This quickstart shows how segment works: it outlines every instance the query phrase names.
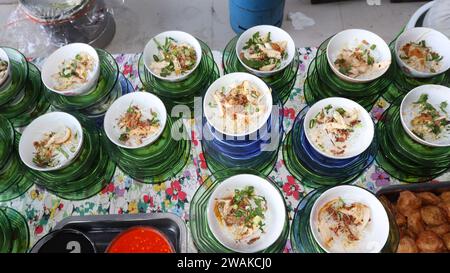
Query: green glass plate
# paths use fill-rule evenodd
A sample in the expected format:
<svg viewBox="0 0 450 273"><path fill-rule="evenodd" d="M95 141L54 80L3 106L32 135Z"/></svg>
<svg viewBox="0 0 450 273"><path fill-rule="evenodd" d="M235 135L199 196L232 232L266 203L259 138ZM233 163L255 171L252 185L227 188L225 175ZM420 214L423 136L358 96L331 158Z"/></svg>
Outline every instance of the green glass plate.
<svg viewBox="0 0 450 273"><path fill-rule="evenodd" d="M376 127L376 134L379 139L379 150L376 159L379 166L393 177L404 182L423 182L431 180L446 172L450 166L450 148L445 148L430 147L417 143L408 136L401 125L400 116L400 105L402 100L400 96L383 115Z"/></svg>
<svg viewBox="0 0 450 273"><path fill-rule="evenodd" d="M388 74L390 75L392 83L387 90L383 96L388 102L393 102L396 98L401 97L405 95L410 91L416 87L427 84L435 84L439 85L450 86L450 70L444 73L430 78L413 78L406 75L398 65L396 61L395 52L394 48L396 39L389 44L392 53L393 59L393 63L390 67Z"/></svg>
<svg viewBox="0 0 450 273"><path fill-rule="evenodd" d="M330 88L330 84L325 84L327 80L325 79L320 79L316 63L321 63L315 58L310 64L308 68L306 81L305 82L304 89L305 99L308 105L312 105L318 101L326 98L333 97L344 97L353 100L358 103L366 109L370 110L376 102L381 95L384 90L371 89L377 91L371 93L363 91L357 92L354 91L350 92L344 90L337 86ZM326 66L330 69L327 64L326 62Z"/></svg>
<svg viewBox="0 0 450 273"><path fill-rule="evenodd" d="M4 166L0 171L0 194L6 190L19 180L23 175L22 172L23 171L20 160L17 155L15 151L14 151L9 158L9 159Z"/></svg>
<svg viewBox="0 0 450 273"><path fill-rule="evenodd" d="M96 105L109 95L117 84L119 76L119 70L118 65L113 56L109 53L101 49L96 49L100 59L100 76L96 88L85 94L78 96L68 96L60 95L47 89L46 90L45 94L47 98L54 107L60 110L67 111L72 111L74 110L79 111Z"/></svg>
<svg viewBox="0 0 450 273"><path fill-rule="evenodd" d="M83 128L83 143L77 158L66 167L60 170L43 172L29 169L29 171L34 183L44 186L49 185L57 184L63 181L71 181L79 178L90 172L96 166L100 151L100 141L99 132L94 123L78 116L77 117Z"/></svg>
<svg viewBox="0 0 450 273"><path fill-rule="evenodd" d="M297 50L293 60L283 71L269 77L260 78L263 80L271 87L274 93L276 93L282 102L284 104L288 99L293 86L295 83L300 62L299 54ZM227 44L223 52L222 64L224 68L225 74L236 72L248 72L246 68L241 64L239 60L235 50L237 41L240 36L236 36Z"/></svg>
<svg viewBox="0 0 450 273"><path fill-rule="evenodd" d="M24 87L26 81L28 77L28 63L24 55L18 51L14 49L6 47L1 47L7 54L10 60L10 74L11 80L4 85L0 87L0 107L10 102Z"/></svg>
<svg viewBox="0 0 450 273"><path fill-rule="evenodd" d="M0 207L0 211L4 212L8 219L11 225L11 231L10 236L11 242L11 246L10 253L26 253L29 247L30 240L30 236L29 229L26 219L17 211L11 208L7 207Z"/></svg>
<svg viewBox="0 0 450 273"><path fill-rule="evenodd" d="M199 252L206 253L232 253L233 251L227 248L220 243L213 234L209 227L206 212L209 199L216 186L229 177L239 174L253 174L259 176L272 183L278 190L280 195L282 194L277 185L268 178L256 170L241 169L229 169L213 173L211 176L206 179L193 196L190 207L190 221L189 223L193 238L193 240ZM268 248L262 251L262 253L277 253L282 252L286 244L289 234L289 224L288 213L286 210L286 219L282 233L278 239Z"/></svg>
<svg viewBox="0 0 450 273"><path fill-rule="evenodd" d="M12 200L21 196L27 192L33 184L31 180L27 177L24 175L25 176L21 176L19 180L17 181L7 189L4 192L0 193L0 202L4 202ZM25 168L23 170L25 173Z"/></svg>
<svg viewBox="0 0 450 273"><path fill-rule="evenodd" d="M28 125L33 119L47 111L49 104L46 100L43 91L44 91L44 87L42 83L39 69L33 64L29 62L29 73L28 78L24 87L10 103L1 107L0 113L9 118L15 127L22 127Z"/></svg>
<svg viewBox="0 0 450 273"><path fill-rule="evenodd" d="M26 175L29 180L45 188L56 195L64 199L75 200L80 200L88 198L101 190L109 182L113 175L115 170L115 164L109 158L106 149L101 142L101 134L93 122L81 116L76 115L83 128L84 140L79 156L68 166L60 170L45 172L40 172L29 169Z"/></svg>
<svg viewBox="0 0 450 273"><path fill-rule="evenodd" d="M170 82L154 77L145 67L143 58L143 54L141 54L138 65L139 76L144 88L148 91L160 96L170 98L176 98L190 96L206 90L210 83L210 76L216 65L211 51L205 43L198 39L196 39L200 42L202 49L202 57L199 66L184 80L177 82Z"/></svg>
<svg viewBox="0 0 450 273"><path fill-rule="evenodd" d="M194 93L189 95L184 96L170 97L166 97L162 95L162 93L157 94L155 91L155 94L159 95L161 99L164 103L169 113L170 113L175 106L180 105L185 105L189 107L191 111L194 110L195 100L197 100L200 106L202 104L202 100L209 86L216 80L220 77L220 73L218 68L214 61L214 69L209 75L208 80L205 86Z"/></svg>
<svg viewBox="0 0 450 273"><path fill-rule="evenodd" d="M187 140L187 135L184 136L184 139L177 141L172 138L171 131L174 123L171 117L168 115L166 125L160 137L153 143L144 147L136 149L127 149L119 147L110 141L106 134L103 134L103 142L107 148L111 159L115 161L119 168L136 180L146 183L160 183L177 175L183 169L190 157L190 141ZM176 124L179 125L179 119Z"/></svg>
<svg viewBox="0 0 450 273"><path fill-rule="evenodd" d="M2 209L1 211L0 209L0 253L9 253L11 249L11 235L10 237L11 231L11 225L9 220L7 216Z"/></svg>
<svg viewBox="0 0 450 273"><path fill-rule="evenodd" d="M0 170L1 170L8 160L11 154L12 149L13 149L15 133L13 126L7 118L1 115L0 116Z"/></svg>
<svg viewBox="0 0 450 273"><path fill-rule="evenodd" d="M315 239L310 226L310 216L312 208L315 202L320 196L324 192L330 188L320 188L322 189L317 189L311 192L301 199L297 207L293 221L292 220L291 234L290 234L292 250L297 253L326 253L319 245ZM394 252L397 248L399 237L397 229L395 227L395 218L391 212L386 208L390 224L390 230L388 239L384 247L381 252L386 253ZM383 205L385 205L382 200L380 200Z"/></svg>
<svg viewBox="0 0 450 273"><path fill-rule="evenodd" d="M345 81L339 78L333 71L329 65L326 50L329 42L332 36L321 44L317 52L316 57L313 61L314 62L318 72L318 79L326 85L335 93L340 94L340 96L358 98L356 97L361 97L376 96L380 95L391 83L389 75L389 71L385 74L377 79L373 81L366 83L353 83Z"/></svg>

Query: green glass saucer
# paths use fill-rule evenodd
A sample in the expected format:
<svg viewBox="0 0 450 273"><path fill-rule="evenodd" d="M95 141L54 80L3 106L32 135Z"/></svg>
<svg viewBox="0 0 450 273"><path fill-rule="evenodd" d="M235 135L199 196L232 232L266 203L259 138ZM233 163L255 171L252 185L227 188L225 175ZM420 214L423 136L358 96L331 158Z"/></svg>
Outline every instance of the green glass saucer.
<svg viewBox="0 0 450 273"><path fill-rule="evenodd" d="M28 77L28 63L24 55L15 49L6 47L1 47L7 54L9 58L10 62L10 73L11 80L4 85L0 87L0 107L8 103L15 98L15 97L24 87L26 81Z"/></svg>
<svg viewBox="0 0 450 273"><path fill-rule="evenodd" d="M86 94L75 96L66 96L58 94L47 89L46 90L45 94L51 105L60 110L65 111L80 111L98 104L107 97L108 97L117 85L119 74L119 69L117 63L111 54L101 49L96 49L100 59L100 76L96 88Z"/></svg>
<svg viewBox="0 0 450 273"><path fill-rule="evenodd" d="M10 242L11 246L10 253L26 253L29 247L30 239L30 234L28 225L26 219L17 211L11 208L7 207L0 207L0 211L4 213L9 220L11 227L11 231L9 235L11 240Z"/></svg>
<svg viewBox="0 0 450 273"><path fill-rule="evenodd" d="M376 134L379 139L379 150L376 158L378 165L393 177L404 182L422 182L431 180L446 172L450 166L450 148L446 147L429 147L418 143L411 139L404 130L401 124L400 117L400 105L402 100L400 96L385 112L376 127Z"/></svg>
<svg viewBox="0 0 450 273"><path fill-rule="evenodd" d="M257 175L269 181L279 190L276 184L268 178L259 172L247 169L228 169L226 170L216 172L206 179L193 196L190 206L190 219L189 223L194 243L199 251L203 253L232 253L233 251L227 248L220 243L213 234L209 227L206 213L209 199L216 186L226 179L232 176L243 173ZM268 248L262 251L262 253L277 253L282 252L286 244L289 234L289 223L288 214L286 211L286 219L282 233L278 239ZM280 190L278 194L282 195Z"/></svg>
<svg viewBox="0 0 450 273"><path fill-rule="evenodd" d="M275 75L268 77L260 78L268 84L272 91L278 95L283 104L287 101L295 83L297 77L297 73L299 68L300 60L298 51L296 51L295 57L291 63L284 70L280 72ZM239 37L238 35L231 40L227 44L223 52L222 65L223 65L225 74L236 72L248 72L239 60L235 50L237 41Z"/></svg>
<svg viewBox="0 0 450 273"><path fill-rule="evenodd" d="M295 253L325 253L325 252L316 241L312 232L310 224L310 216L314 203L320 196L324 192L330 188L323 188L321 189L317 189L311 192L301 199L297 207L294 218L292 222L291 232L290 236L292 249ZM389 237L381 252L386 253L395 252L398 244L398 234L393 224L395 225L395 218L389 210L386 210L389 219L390 227ZM382 201L380 200L384 206Z"/></svg>
<svg viewBox="0 0 450 273"><path fill-rule="evenodd" d="M405 95L410 91L416 87L427 84L434 84L439 85L450 86L450 72L448 71L439 75L429 78L413 78L405 74L401 68L398 65L396 61L395 52L394 48L396 39L389 44L393 56L392 63L388 72L391 78L392 83L387 90L383 95L384 99L389 102L393 102L396 98L401 97Z"/></svg>
<svg viewBox="0 0 450 273"><path fill-rule="evenodd" d="M350 98L367 97L379 96L391 83L389 75L389 71L379 78L367 83L354 83L345 81L339 78L332 70L328 62L326 51L328 44L332 37L330 37L321 44L317 52L316 57L313 61L315 66L317 67L318 75L320 81L330 88L335 96L342 96Z"/></svg>
<svg viewBox="0 0 450 273"><path fill-rule="evenodd" d="M148 91L160 96L170 98L175 98L189 96L193 96L199 92L204 91L209 86L211 73L213 73L215 64L213 56L211 51L205 43L198 39L197 39L200 43L203 54L199 66L184 80L176 82L170 82L154 77L145 67L142 53L140 57L138 66L139 76L144 88Z"/></svg>
<svg viewBox="0 0 450 273"><path fill-rule="evenodd" d="M15 134L13 126L7 118L1 115L0 116L0 170L1 170L8 160L11 154L13 147Z"/></svg>
<svg viewBox="0 0 450 273"><path fill-rule="evenodd" d="M103 142L107 148L109 154L112 160L114 160L120 169L131 177L144 183L160 183L166 181L180 173L190 158L190 142L185 134L184 139L178 140L172 139L171 131L174 123L171 117L168 115L166 125L160 137L153 143L144 147L136 149L128 149L120 147L111 142L107 136L103 133ZM179 119L176 124L179 125Z"/></svg>
<svg viewBox="0 0 450 273"><path fill-rule="evenodd" d="M376 102L381 95L383 90L378 90L376 86L371 90L376 90L374 91L368 92L364 89L357 91L346 91L339 86L335 86L331 89L332 84L326 84L327 79L320 79L319 74L319 70L317 64L324 63L324 61L319 61L320 55L311 62L308 68L307 75L304 86L304 91L305 99L308 105L312 105L318 101L326 98L333 97L344 97L353 100L358 103L366 109L370 110ZM328 65L328 63L325 63L326 67L331 70ZM330 74L327 78L331 78ZM326 53L323 53L322 56ZM330 73L334 74L333 72ZM342 80L339 81L343 82Z"/></svg>
<svg viewBox="0 0 450 273"><path fill-rule="evenodd" d="M39 69L33 64L29 62L29 71L28 78L24 87L11 102L1 107L0 113L9 118L15 127L22 127L28 125L33 119L47 111L49 104L46 100L43 92L44 88L42 83ZM39 104L45 104L42 106Z"/></svg>
<svg viewBox="0 0 450 273"><path fill-rule="evenodd" d="M0 253L9 253L11 249L11 235L10 237L11 231L11 225L9 220L7 216L4 211L0 209Z"/></svg>
<svg viewBox="0 0 450 273"><path fill-rule="evenodd" d="M99 192L106 184L110 182L115 170L115 164L109 158L106 149L101 142L101 133L94 123L86 118L79 115L75 115L82 125L83 129L84 138L82 147L76 159L65 168L55 171L41 172L29 169L26 175L29 180L45 188L56 195L64 199L75 200L80 200L85 199Z"/></svg>

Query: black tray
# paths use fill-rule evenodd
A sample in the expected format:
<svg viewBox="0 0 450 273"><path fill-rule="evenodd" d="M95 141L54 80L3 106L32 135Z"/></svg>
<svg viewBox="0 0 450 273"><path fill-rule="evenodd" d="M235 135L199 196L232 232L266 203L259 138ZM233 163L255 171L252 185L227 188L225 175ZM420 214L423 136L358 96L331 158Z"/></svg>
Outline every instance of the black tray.
<svg viewBox="0 0 450 273"><path fill-rule="evenodd" d="M121 232L135 226L147 226L156 228L165 234L174 247L177 253L186 253L188 245L187 240L187 229L184 221L174 214L168 213L153 213L149 214L135 214L91 216L74 216L66 218L60 222L55 226L54 230L67 229L72 229L80 231L88 237L94 244L98 253L104 252L111 241Z"/></svg>
<svg viewBox="0 0 450 273"><path fill-rule="evenodd" d="M398 198L400 192L407 190L413 192L432 192L436 194L439 194L445 191L450 191L450 180L445 182L433 183L426 183L406 184L392 185L380 188L376 194L377 197L384 196L391 202L395 202Z"/></svg>

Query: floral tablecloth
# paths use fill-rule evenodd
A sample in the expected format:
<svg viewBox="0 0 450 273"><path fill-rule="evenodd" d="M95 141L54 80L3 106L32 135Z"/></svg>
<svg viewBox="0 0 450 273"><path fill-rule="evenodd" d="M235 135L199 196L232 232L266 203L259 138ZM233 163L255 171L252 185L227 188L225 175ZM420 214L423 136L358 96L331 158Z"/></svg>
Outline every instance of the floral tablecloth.
<svg viewBox="0 0 450 273"><path fill-rule="evenodd" d="M24 195L12 201L0 204L14 208L25 216L29 225L31 238L30 247L39 239L50 231L62 219L69 216L146 213L169 212L176 214L186 221L189 228L189 204L196 190L210 174L205 162L200 143L194 130L192 136L191 160L180 174L169 181L156 185L143 184L135 181L117 169L111 182L97 195L86 200L75 202L61 199L49 193L45 189L35 186L31 187ZM301 48L299 69L297 81L284 108L284 128L287 133L290 129L297 113L306 105L303 94L303 85L309 63L315 57L316 48ZM270 176L282 190L291 220L295 209L300 199L311 190L305 187L286 170L280 150L276 165ZM374 163L354 184L360 185L374 192L381 187L399 182L391 177ZM135 90L142 90L137 68L139 54L121 54L115 56L121 71L131 82ZM388 107L388 103L381 99L372 110L372 115L375 121L380 118L384 110ZM221 63L221 52L214 52L217 63ZM190 251L195 252L195 245L189 239ZM292 251L288 241L284 252Z"/></svg>

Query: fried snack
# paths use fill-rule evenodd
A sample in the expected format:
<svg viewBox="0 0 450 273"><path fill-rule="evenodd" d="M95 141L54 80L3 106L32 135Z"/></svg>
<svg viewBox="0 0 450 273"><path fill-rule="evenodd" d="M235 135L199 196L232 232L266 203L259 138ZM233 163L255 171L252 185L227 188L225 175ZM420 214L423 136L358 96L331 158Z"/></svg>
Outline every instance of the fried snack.
<svg viewBox="0 0 450 273"><path fill-rule="evenodd" d="M403 226L407 225L407 219L404 215L399 212L397 212L395 216L395 218L396 222L399 227L403 227Z"/></svg>
<svg viewBox="0 0 450 273"><path fill-rule="evenodd" d="M443 202L442 204L441 202L438 206L445 212L447 217L447 221L450 222L450 202Z"/></svg>
<svg viewBox="0 0 450 273"><path fill-rule="evenodd" d="M441 200L438 196L433 193L429 192L421 192L416 194L416 196L420 198L422 201L422 205L436 205L440 203L441 201Z"/></svg>
<svg viewBox="0 0 450 273"><path fill-rule="evenodd" d="M419 198L413 193L409 191L405 191L401 192L397 201L397 210L401 213L406 216L413 211L418 209L420 208L422 204L422 200Z"/></svg>
<svg viewBox="0 0 450 273"><path fill-rule="evenodd" d="M401 238L397 249L397 253L418 253L419 251L415 241L410 237L406 236L402 238Z"/></svg>
<svg viewBox="0 0 450 273"><path fill-rule="evenodd" d="M426 225L434 226L438 226L443 224L447 222L446 219L447 218L445 214L442 210L442 209L436 206L425 206L420 209L421 216L423 221Z"/></svg>
<svg viewBox="0 0 450 273"><path fill-rule="evenodd" d="M417 239L416 240L416 244L421 253L436 253L445 251L445 246L443 240L435 233L431 231L424 231L419 234Z"/></svg>
<svg viewBox="0 0 450 273"><path fill-rule="evenodd" d="M424 229L429 230L434 232L438 235L441 236L447 233L450 233L450 225L448 224L442 224L442 225L431 227L427 227Z"/></svg>
<svg viewBox="0 0 450 273"><path fill-rule="evenodd" d="M444 234L442 237L442 239L448 251L449 250L450 252L450 233L446 233L448 234Z"/></svg>
<svg viewBox="0 0 450 273"><path fill-rule="evenodd" d="M449 203L450 201L450 191L445 192L441 193L441 195L439 196L441 199L443 201L447 203Z"/></svg>
<svg viewBox="0 0 450 273"><path fill-rule="evenodd" d="M424 231L424 225L422 219L421 214L419 210L415 210L415 211L410 212L408 216L407 217L407 221L408 229L416 235L418 235L422 232Z"/></svg>

